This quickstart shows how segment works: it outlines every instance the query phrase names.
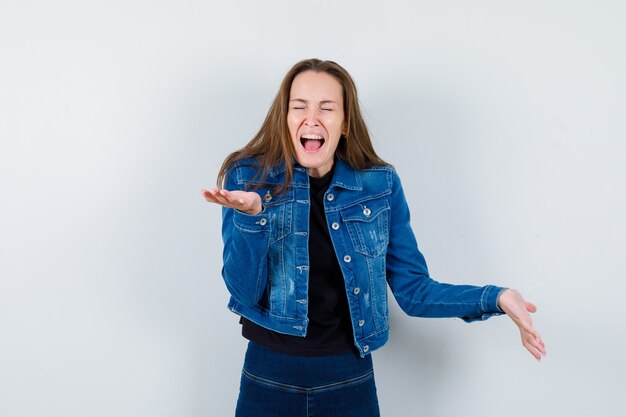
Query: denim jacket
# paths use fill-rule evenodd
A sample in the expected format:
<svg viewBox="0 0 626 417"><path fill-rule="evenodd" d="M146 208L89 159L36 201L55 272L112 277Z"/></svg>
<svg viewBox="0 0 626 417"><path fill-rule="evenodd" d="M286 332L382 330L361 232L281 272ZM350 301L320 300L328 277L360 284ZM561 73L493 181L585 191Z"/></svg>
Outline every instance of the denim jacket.
<svg viewBox="0 0 626 417"><path fill-rule="evenodd" d="M330 235L344 279L352 324L355 345L362 356L382 346L388 338L388 317L387 284L400 306L408 315L422 317L460 317L468 323L504 313L497 307L497 297L504 288L490 285L484 287L441 283L430 278L424 258L420 252L410 224L410 214L399 177L391 166L379 166L364 170L356 170L340 159L336 159L335 173L324 198L325 212ZM284 166L280 165L271 170L256 191L264 203L262 212L252 216L231 208L223 208L222 232L224 244L222 276L231 295L228 306L230 310L264 327L277 332L305 337L307 332L309 256L315 256L315 252L309 254L308 241L309 219L309 177L305 168L295 163L292 185L282 198L271 193L284 181ZM242 160L233 166L226 178L225 189L242 190L253 185L257 168L250 166L251 160Z"/></svg>

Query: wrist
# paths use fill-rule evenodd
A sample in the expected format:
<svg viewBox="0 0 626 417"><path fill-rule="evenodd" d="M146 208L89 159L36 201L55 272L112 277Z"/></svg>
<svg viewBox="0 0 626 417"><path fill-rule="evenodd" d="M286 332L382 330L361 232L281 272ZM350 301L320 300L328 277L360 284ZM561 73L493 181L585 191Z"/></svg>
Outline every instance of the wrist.
<svg viewBox="0 0 626 417"><path fill-rule="evenodd" d="M258 215L259 214L263 212L264 211L264 207L261 205L256 209L254 214Z"/></svg>
<svg viewBox="0 0 626 417"><path fill-rule="evenodd" d="M500 292L497 299L497 306L500 310L504 312L506 310L503 308L507 298L511 290L510 288L506 288Z"/></svg>
<svg viewBox="0 0 626 417"><path fill-rule="evenodd" d="M263 210L264 209L262 205L259 206L259 207L252 209L248 211L245 211L246 214L252 215L256 215L260 214Z"/></svg>

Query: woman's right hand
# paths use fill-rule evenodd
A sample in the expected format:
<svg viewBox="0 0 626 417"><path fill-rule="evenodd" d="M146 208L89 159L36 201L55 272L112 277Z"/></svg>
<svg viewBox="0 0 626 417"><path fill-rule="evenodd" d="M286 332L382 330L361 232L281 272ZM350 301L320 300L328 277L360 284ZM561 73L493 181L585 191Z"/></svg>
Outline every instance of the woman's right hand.
<svg viewBox="0 0 626 417"><path fill-rule="evenodd" d="M219 204L225 207L232 208L248 214L254 215L259 214L262 210L262 204L260 196L255 192L249 192L237 190L233 191L229 191L225 189L214 189L210 190L202 189L201 192L205 199L209 202Z"/></svg>

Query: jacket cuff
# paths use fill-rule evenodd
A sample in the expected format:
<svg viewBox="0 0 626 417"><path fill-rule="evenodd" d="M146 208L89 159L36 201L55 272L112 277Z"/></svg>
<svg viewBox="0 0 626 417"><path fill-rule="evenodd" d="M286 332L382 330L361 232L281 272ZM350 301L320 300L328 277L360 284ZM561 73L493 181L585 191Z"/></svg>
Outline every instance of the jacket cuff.
<svg viewBox="0 0 626 417"><path fill-rule="evenodd" d="M242 212L234 209L233 221L235 226L240 229L249 232L258 232L271 231L269 216L265 212L265 208L258 214L253 215Z"/></svg>
<svg viewBox="0 0 626 417"><path fill-rule="evenodd" d="M487 285L481 297L481 307L483 311L487 316L504 314L504 311L499 308L498 303L498 298L501 292L509 288L492 285Z"/></svg>

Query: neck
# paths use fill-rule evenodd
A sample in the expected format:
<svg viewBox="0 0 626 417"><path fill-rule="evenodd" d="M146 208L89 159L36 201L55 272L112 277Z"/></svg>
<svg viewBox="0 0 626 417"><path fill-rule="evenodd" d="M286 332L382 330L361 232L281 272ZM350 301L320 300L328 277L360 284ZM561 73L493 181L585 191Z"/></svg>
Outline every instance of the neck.
<svg viewBox="0 0 626 417"><path fill-rule="evenodd" d="M313 168L308 168L307 171L309 176L317 178L321 178L322 177L332 170L332 169L334 165L334 160L330 165L326 166L319 167Z"/></svg>

